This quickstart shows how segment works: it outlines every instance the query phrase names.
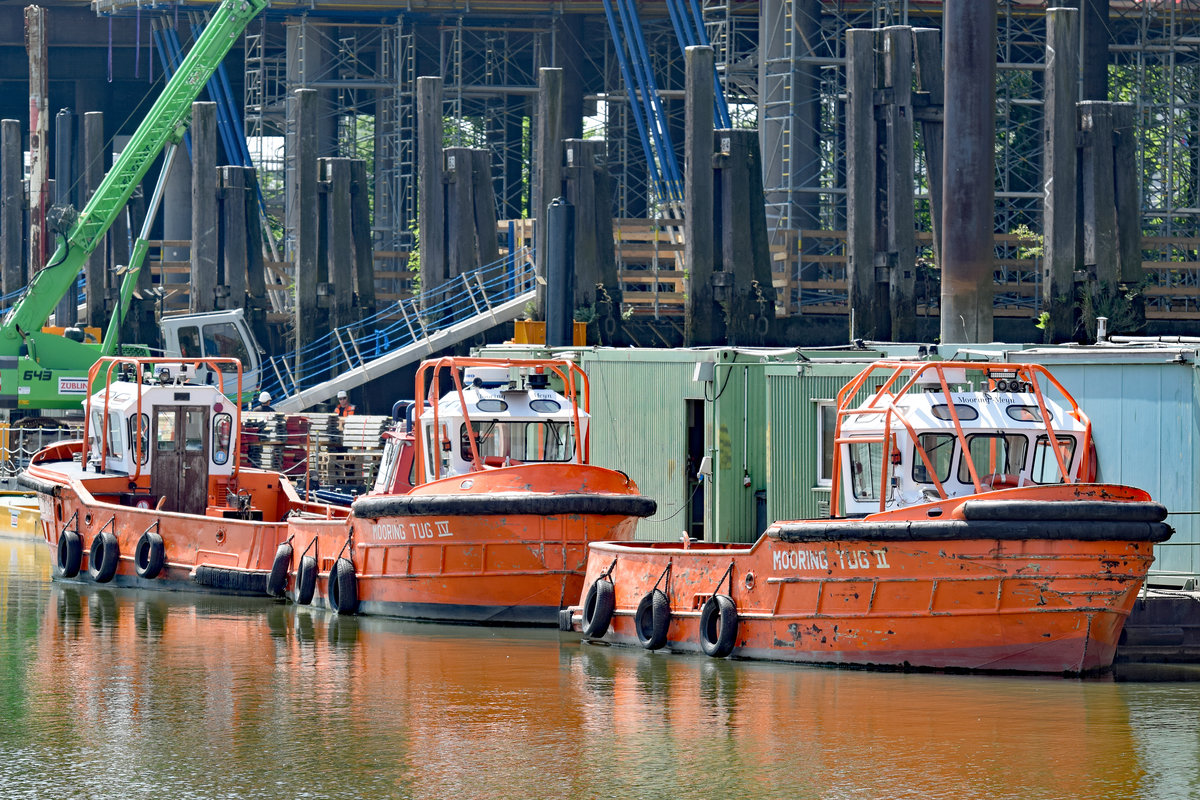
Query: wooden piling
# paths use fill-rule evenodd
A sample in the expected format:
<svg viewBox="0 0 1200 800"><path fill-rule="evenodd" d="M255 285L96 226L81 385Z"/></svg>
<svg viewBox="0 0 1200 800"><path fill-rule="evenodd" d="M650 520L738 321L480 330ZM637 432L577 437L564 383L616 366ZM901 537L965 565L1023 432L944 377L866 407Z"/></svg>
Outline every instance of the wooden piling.
<svg viewBox="0 0 1200 800"><path fill-rule="evenodd" d="M417 132L418 214L420 259L419 280L425 308L436 303L434 292L446 281L444 178L442 95L443 83L441 77L417 77Z"/></svg>
<svg viewBox="0 0 1200 800"><path fill-rule="evenodd" d="M1084 246L1083 262L1091 280L1100 285L1114 288L1119 281L1116 206L1114 194L1114 142L1111 104L1106 102L1084 101L1079 103L1081 129L1084 143L1082 154L1083 242Z"/></svg>
<svg viewBox="0 0 1200 800"><path fill-rule="evenodd" d="M1077 116L1078 10L1070 8L1051 8L1046 11L1047 37L1044 78L1044 175L1042 309L1048 316L1044 329L1045 343L1056 343L1071 339L1075 329L1075 296L1074 275L1077 263L1077 148Z"/></svg>
<svg viewBox="0 0 1200 800"><path fill-rule="evenodd" d="M247 205L249 198L245 168L234 166L221 166L218 171L219 179L220 218L222 250L221 254L223 283L228 289L218 300L218 307L228 309L244 307L247 297L248 254Z"/></svg>
<svg viewBox="0 0 1200 800"><path fill-rule="evenodd" d="M600 279L598 229L596 225L597 209L593 165L596 157L603 147L603 142L578 139L565 139L564 144L565 166L563 170L566 198L574 208L575 227L574 244L574 263L575 271L573 308L585 307L594 304L596 296L596 286Z"/></svg>
<svg viewBox="0 0 1200 800"><path fill-rule="evenodd" d="M684 251L688 272L685 278L684 346L717 345L720 317L714 301L715 242L714 205L714 92L713 75L714 53L711 47L692 46L685 49L685 148L684 179Z"/></svg>
<svg viewBox="0 0 1200 800"><path fill-rule="evenodd" d="M296 354L296 371L301 373L305 348L323 333L317 297L318 272L318 230L320 222L318 198L317 131L317 91L310 89L301 89L294 91L292 109L294 119L293 148L294 158L289 205L293 210L293 234L295 241L294 263Z"/></svg>
<svg viewBox="0 0 1200 800"><path fill-rule="evenodd" d="M1114 139L1114 176L1119 264L1119 281L1129 286L1136 286L1143 280L1145 272L1142 263L1141 198L1138 183L1138 166L1136 156L1137 143L1134 122L1134 106L1130 103L1112 103Z"/></svg>
<svg viewBox="0 0 1200 800"><path fill-rule="evenodd" d="M447 281L455 281L460 274L476 269L479 261L476 240L474 198L473 158L470 149L465 147L452 147L444 150L446 182L447 269L446 276Z"/></svg>
<svg viewBox="0 0 1200 800"><path fill-rule="evenodd" d="M94 111L83 114L82 147L84 155L81 178L81 204L86 204L99 186L106 172L106 145L103 113ZM87 325L103 328L108 323L108 314L105 305L106 295L110 282L109 277L107 239L107 234L89 256L84 267L86 279L86 308L85 319Z"/></svg>
<svg viewBox="0 0 1200 800"><path fill-rule="evenodd" d="M23 288L27 282L24 266L24 222L25 195L23 177L23 156L22 137L19 120L5 119L0 122L0 296L6 296Z"/></svg>
<svg viewBox="0 0 1200 800"><path fill-rule="evenodd" d="M47 256L45 223L47 206L48 160L48 78L45 9L35 5L25 7L25 29L29 68L29 160L29 271L31 275L45 266Z"/></svg>
<svg viewBox="0 0 1200 800"><path fill-rule="evenodd" d="M940 339L942 343L966 343L989 342L993 340L994 257L995 46L997 11L995 4L960 1L945 4L945 131L955 145L944 149L944 220L941 294Z"/></svg>
<svg viewBox="0 0 1200 800"><path fill-rule="evenodd" d="M915 289L915 225L912 187L915 183L912 78L914 69L912 28L893 26L883 29L883 81L892 101L883 109L887 133L886 168L886 221L890 330L888 339L907 343L916 340Z"/></svg>
<svg viewBox="0 0 1200 800"><path fill-rule="evenodd" d="M881 317L889 306L881 293L885 286L886 274L877 274L875 262L876 240L875 202L877 181L876 171L877 129L874 113L875 60L874 56L876 32L872 30L852 29L847 31L846 84L847 217L846 264L850 314L850 338L874 339L883 337L889 327Z"/></svg>
<svg viewBox="0 0 1200 800"><path fill-rule="evenodd" d="M191 228L189 308L193 312L206 312L217 309L218 225L216 188L217 178L216 165L217 151L216 103L211 102L195 102L192 107L191 140L191 161L192 165L191 184Z"/></svg>
<svg viewBox="0 0 1200 800"><path fill-rule="evenodd" d="M350 163L351 177L351 224L353 236L355 269L355 295L359 318L372 317L376 311L374 252L371 224L369 196L369 185L365 159L352 159Z"/></svg>
<svg viewBox="0 0 1200 800"><path fill-rule="evenodd" d="M942 64L941 33L939 29L919 28L913 30L914 58L917 76L917 93L913 99L913 119L921 123L921 136L925 155L926 177L928 186L934 260L939 266L941 262L943 156L944 150L943 120L944 116L944 76Z"/></svg>
<svg viewBox="0 0 1200 800"><path fill-rule="evenodd" d="M544 220L548 203L562 194L562 138L563 80L562 69L542 67L538 73L537 108L535 114L533 195L534 207L532 216L538 221L535 231L536 312L536 318L544 320L546 299L545 288L546 270L543 244Z"/></svg>
<svg viewBox="0 0 1200 800"><path fill-rule="evenodd" d="M721 173L718 179L721 239L719 243L720 273L724 279L713 292L724 311L726 338L730 345L761 344L767 336L774 317L774 301L761 177L761 159L758 149L757 131L720 129L714 132L716 154L714 161Z"/></svg>
<svg viewBox="0 0 1200 800"><path fill-rule="evenodd" d="M491 170L491 154L488 149L472 149L474 215L478 264L484 266L496 263L500 259L499 246L496 233L497 228L496 199Z"/></svg>
<svg viewBox="0 0 1200 800"><path fill-rule="evenodd" d="M328 238L325 249L330 290L329 323L332 328L340 328L354 321L352 309L356 271L351 219L351 171L349 157L319 158L319 170L322 182L326 184L326 228Z"/></svg>

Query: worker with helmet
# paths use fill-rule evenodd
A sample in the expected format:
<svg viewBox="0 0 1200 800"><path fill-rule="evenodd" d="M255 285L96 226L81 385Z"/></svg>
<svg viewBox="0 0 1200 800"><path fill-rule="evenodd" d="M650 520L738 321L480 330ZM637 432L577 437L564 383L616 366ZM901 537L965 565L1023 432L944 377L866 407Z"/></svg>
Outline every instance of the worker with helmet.
<svg viewBox="0 0 1200 800"><path fill-rule="evenodd" d="M262 391L258 397L258 404L252 408L252 411L259 412L274 412L274 409L271 405L271 394L266 391Z"/></svg>
<svg viewBox="0 0 1200 800"><path fill-rule="evenodd" d="M342 390L337 392L337 404L334 411L339 417L352 416L355 412L355 406L349 403L347 391Z"/></svg>

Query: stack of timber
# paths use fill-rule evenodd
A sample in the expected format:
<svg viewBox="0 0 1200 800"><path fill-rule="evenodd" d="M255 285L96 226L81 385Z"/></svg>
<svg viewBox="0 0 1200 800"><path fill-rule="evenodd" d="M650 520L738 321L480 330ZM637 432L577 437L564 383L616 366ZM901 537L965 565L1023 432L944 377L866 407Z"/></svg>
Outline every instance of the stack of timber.
<svg viewBox="0 0 1200 800"><path fill-rule="evenodd" d="M301 480L308 470L309 430L308 420L301 416L256 412L247 412L243 414L241 444L241 458L244 465L283 473L295 480Z"/></svg>
<svg viewBox="0 0 1200 800"><path fill-rule="evenodd" d="M325 450L318 454L316 471L321 487L363 491L373 483L381 458L384 432L390 427L392 421L389 416L353 415L342 420L339 448Z"/></svg>

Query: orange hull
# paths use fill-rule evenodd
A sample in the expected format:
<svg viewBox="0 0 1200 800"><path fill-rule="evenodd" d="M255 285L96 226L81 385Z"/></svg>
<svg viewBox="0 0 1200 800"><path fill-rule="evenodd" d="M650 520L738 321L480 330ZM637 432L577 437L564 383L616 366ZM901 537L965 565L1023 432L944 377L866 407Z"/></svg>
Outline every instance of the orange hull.
<svg viewBox="0 0 1200 800"><path fill-rule="evenodd" d="M129 479L123 476L86 477L72 473L71 463L46 459L27 468L27 477L37 485L42 534L50 548L52 577L59 580L95 581L94 566L90 562L91 544L103 531L114 534L119 553L114 574L103 581L114 586L174 591L191 591L258 596L266 595L266 580L278 545L286 539L289 512L304 511L346 515L345 511L303 502L286 479L275 473L244 469L240 475L241 486L252 495L255 515L264 519L241 519L233 515L236 510L216 503L224 501L224 488L210 487L210 504L205 515L177 513L122 504L119 497L129 492ZM161 536L163 557L161 570L152 577L139 576L135 559L139 542L148 531ZM59 540L68 529L79 533L81 556L76 575L65 575L60 560ZM61 459L65 448L78 449L79 442L61 444L54 457Z"/></svg>
<svg viewBox="0 0 1200 800"><path fill-rule="evenodd" d="M1171 533L1146 493L1124 487L1074 484L1018 489L928 504L860 519L778 523L753 545L646 543L592 545L585 585L591 587L609 569L616 606L603 640L626 644L644 644L652 631L651 614L643 612L640 638L637 624L639 603L658 585L670 603L665 645L674 650L699 651L720 632L711 626L702 632L702 609L713 594L727 595L737 609L731 651L733 656L818 664L1061 673L1084 673L1109 667L1122 628L1153 559L1153 544ZM564 613L562 625L583 628L584 600Z"/></svg>
<svg viewBox="0 0 1200 800"><path fill-rule="evenodd" d="M483 624L555 625L560 610L580 595L589 542L632 539L637 518L652 512L652 502L638 495L637 486L620 472L581 464L528 464L478 472L423 484L406 495L371 495L356 501L348 532L346 522L293 518L288 527L297 553L314 546L320 566L316 600L330 606L328 574L338 556L349 553L356 577L358 613L426 620Z"/></svg>

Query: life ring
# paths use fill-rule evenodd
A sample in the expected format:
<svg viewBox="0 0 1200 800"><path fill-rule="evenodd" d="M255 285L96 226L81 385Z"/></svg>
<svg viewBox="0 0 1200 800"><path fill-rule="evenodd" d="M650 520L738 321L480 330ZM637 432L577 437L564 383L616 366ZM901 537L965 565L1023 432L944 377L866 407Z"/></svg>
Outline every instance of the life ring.
<svg viewBox="0 0 1200 800"><path fill-rule="evenodd" d="M355 570L352 560L342 557L337 559L330 571L327 589L327 598L331 608L341 614L355 614L358 607L358 596Z"/></svg>
<svg viewBox="0 0 1200 800"><path fill-rule="evenodd" d="M615 609L615 596L614 587L610 580L600 577L592 584L586 596L582 611L582 633L589 638L602 638L607 631Z"/></svg>
<svg viewBox="0 0 1200 800"><path fill-rule="evenodd" d="M986 488L997 490L1012 488L1017 488L1020 484L1020 476L1011 474L1001 473L994 473L986 476L981 479L981 485Z"/></svg>
<svg viewBox="0 0 1200 800"><path fill-rule="evenodd" d="M701 648L706 655L716 658L724 658L732 652L736 638L738 626L738 618L735 602L727 595L717 594L709 598L702 608L699 625Z"/></svg>
<svg viewBox="0 0 1200 800"><path fill-rule="evenodd" d="M108 531L102 531L94 536L90 546L88 571L93 580L99 583L110 582L115 575L119 561L119 546L116 537Z"/></svg>
<svg viewBox="0 0 1200 800"><path fill-rule="evenodd" d="M82 541L80 536L75 530L63 530L59 536L57 548L57 563L63 578L72 578L78 575L82 561Z"/></svg>
<svg viewBox="0 0 1200 800"><path fill-rule="evenodd" d="M284 597L293 554L293 548L290 542L283 542L277 549L267 581L267 594L276 597Z"/></svg>
<svg viewBox="0 0 1200 800"><path fill-rule="evenodd" d="M317 572L317 563L314 557L308 556L302 556L297 569L295 593L295 603L302 605L307 605L311 603L315 591Z"/></svg>
<svg viewBox="0 0 1200 800"><path fill-rule="evenodd" d="M164 544L162 538L157 532L145 531L136 544L134 557L136 573L141 577L152 580L160 574L165 562Z"/></svg>
<svg viewBox="0 0 1200 800"><path fill-rule="evenodd" d="M659 589L655 589L643 597L638 606L634 619L634 626L640 643L646 650L657 650L666 644L670 619L670 606L666 593Z"/></svg>

